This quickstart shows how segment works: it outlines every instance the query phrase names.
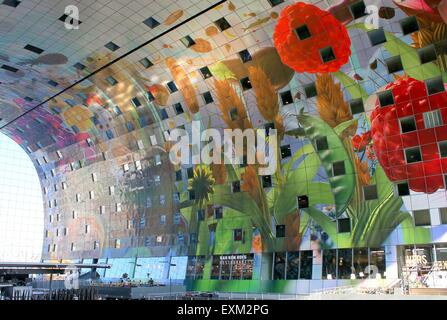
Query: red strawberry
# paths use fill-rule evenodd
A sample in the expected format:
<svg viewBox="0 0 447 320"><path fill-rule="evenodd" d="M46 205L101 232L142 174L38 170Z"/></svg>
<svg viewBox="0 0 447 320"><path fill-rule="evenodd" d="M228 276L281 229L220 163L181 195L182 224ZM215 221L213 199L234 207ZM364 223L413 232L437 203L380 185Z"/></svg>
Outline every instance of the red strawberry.
<svg viewBox="0 0 447 320"><path fill-rule="evenodd" d="M375 109L371 115L371 129L375 152L380 163L389 179L395 182L408 181L410 189L419 192L432 193L439 189L444 187L444 181L443 174L447 174L447 158L441 158L439 153L438 142L447 140L447 92L443 91L432 95L428 95L425 83L408 77L402 77L387 85L385 89L393 92L394 104L382 107L377 100ZM441 125L431 128L425 128L424 113L439 110L442 120ZM406 133L401 133L399 118L414 116L417 129ZM422 160L418 162L408 163L405 156L405 149L419 146Z"/></svg>

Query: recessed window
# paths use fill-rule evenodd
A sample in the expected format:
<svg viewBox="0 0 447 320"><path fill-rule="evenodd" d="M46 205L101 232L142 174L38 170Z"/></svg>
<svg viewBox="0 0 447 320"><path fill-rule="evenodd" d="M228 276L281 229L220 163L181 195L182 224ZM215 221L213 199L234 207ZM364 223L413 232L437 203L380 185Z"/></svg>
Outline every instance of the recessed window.
<svg viewBox="0 0 447 320"><path fill-rule="evenodd" d="M164 120L165 120L169 118L169 116L166 109L161 109L160 111L161 119Z"/></svg>
<svg viewBox="0 0 447 320"><path fill-rule="evenodd" d="M181 170L177 170L175 173L176 179L176 181L182 181L182 172Z"/></svg>
<svg viewBox="0 0 447 320"><path fill-rule="evenodd" d="M359 1L349 6L349 9L353 18L356 19L360 18L368 14L366 12L366 7L364 2L363 1Z"/></svg>
<svg viewBox="0 0 447 320"><path fill-rule="evenodd" d="M135 108L137 108L141 106L141 103L137 97L134 97L131 101Z"/></svg>
<svg viewBox="0 0 447 320"><path fill-rule="evenodd" d="M284 238L285 236L285 227L287 226L283 225L276 225L276 238Z"/></svg>
<svg viewBox="0 0 447 320"><path fill-rule="evenodd" d="M21 2L22 1L12 0L5 0L1 3L4 5L11 6L9 7L14 7L14 8L18 6Z"/></svg>
<svg viewBox="0 0 447 320"><path fill-rule="evenodd" d="M154 65L153 64L148 58L144 58L140 60L139 61L141 65L143 65L144 68L149 68Z"/></svg>
<svg viewBox="0 0 447 320"><path fill-rule="evenodd" d="M441 224L447 224L447 208L439 208L439 212L440 220Z"/></svg>
<svg viewBox="0 0 447 320"><path fill-rule="evenodd" d="M402 31L403 35L406 35L414 32L419 31L419 26L417 20L415 16L412 16L404 18L403 19L399 21Z"/></svg>
<svg viewBox="0 0 447 320"><path fill-rule="evenodd" d="M194 176L194 169L192 168L187 168L187 177L188 179L192 179Z"/></svg>
<svg viewBox="0 0 447 320"><path fill-rule="evenodd" d="M351 112L352 115L362 113L364 112L364 106L362 98L357 98L359 99L354 99L349 102L349 104Z"/></svg>
<svg viewBox="0 0 447 320"><path fill-rule="evenodd" d="M262 182L263 188L271 188L272 186L272 177L269 175L264 175L266 176L262 176Z"/></svg>
<svg viewBox="0 0 447 320"><path fill-rule="evenodd" d="M337 220L338 232L341 233L347 233L351 232L351 223L349 218L343 218Z"/></svg>
<svg viewBox="0 0 447 320"><path fill-rule="evenodd" d="M395 191L398 197L399 196L406 196L410 195L410 191L409 187L408 182L400 182L395 185Z"/></svg>
<svg viewBox="0 0 447 320"><path fill-rule="evenodd" d="M8 71L15 73L20 70L11 66L5 65L3 64L0 68L1 68Z"/></svg>
<svg viewBox="0 0 447 320"><path fill-rule="evenodd" d="M446 141L442 141L438 143L439 147L439 149L440 157L444 158L447 157L447 139Z"/></svg>
<svg viewBox="0 0 447 320"><path fill-rule="evenodd" d="M48 84L54 87L57 87L59 85L56 81L52 80L50 80L49 79Z"/></svg>
<svg viewBox="0 0 447 320"><path fill-rule="evenodd" d="M119 49L120 47L116 44L114 42L110 42L106 44L105 47L111 51L115 51Z"/></svg>
<svg viewBox="0 0 447 320"><path fill-rule="evenodd" d="M275 127L274 123L266 123L264 127L266 131L266 136L270 136L271 130L275 129Z"/></svg>
<svg viewBox="0 0 447 320"><path fill-rule="evenodd" d="M181 104L182 103L176 103L175 105L174 103L174 107L173 105L175 111L177 115L183 114L184 112L183 108Z"/></svg>
<svg viewBox="0 0 447 320"><path fill-rule="evenodd" d="M281 146L280 150L281 154L281 158L284 159L291 156L291 149L290 145L284 145L286 146Z"/></svg>
<svg viewBox="0 0 447 320"><path fill-rule="evenodd" d="M233 121L237 120L238 118L238 113L237 108L232 108L229 112L230 119Z"/></svg>
<svg viewBox="0 0 447 320"><path fill-rule="evenodd" d="M336 56L331 46L327 47L322 49L320 49L320 56L323 63L327 63L332 61L336 59Z"/></svg>
<svg viewBox="0 0 447 320"><path fill-rule="evenodd" d="M197 212L197 220L200 221L204 221L205 219L205 210L201 209L200 208Z"/></svg>
<svg viewBox="0 0 447 320"><path fill-rule="evenodd" d="M290 90L288 91L287 91L280 93L281 100L283 105L287 105L293 103L293 98Z"/></svg>
<svg viewBox="0 0 447 320"><path fill-rule="evenodd" d="M209 91L202 94L202 95L205 102L205 104L209 104L214 102L213 98L210 92Z"/></svg>
<svg viewBox="0 0 447 320"><path fill-rule="evenodd" d="M160 23L154 18L153 17L149 17L149 18L143 21L144 24L152 29L160 25Z"/></svg>
<svg viewBox="0 0 447 320"><path fill-rule="evenodd" d="M379 101L381 107L383 107L394 104L394 98L391 90L388 90L377 93L377 94Z"/></svg>
<svg viewBox="0 0 447 320"><path fill-rule="evenodd" d="M368 186L364 186L363 188L364 200L366 201L370 200L374 200L378 199L377 185L370 185Z"/></svg>
<svg viewBox="0 0 447 320"><path fill-rule="evenodd" d="M415 226L431 226L430 211L426 209L423 210L417 210L413 211L413 215L414 221Z"/></svg>
<svg viewBox="0 0 447 320"><path fill-rule="evenodd" d="M413 115L409 117L407 117L399 119L401 131L403 133L411 132L416 130L416 123Z"/></svg>
<svg viewBox="0 0 447 320"><path fill-rule="evenodd" d="M224 31L230 28L231 28L231 26L229 22L223 17L214 22L214 23L218 28L220 31Z"/></svg>
<svg viewBox="0 0 447 320"><path fill-rule="evenodd" d="M85 70L86 68L87 67L83 64L78 62L79 63L74 64L73 67L78 70L81 71Z"/></svg>
<svg viewBox="0 0 447 320"><path fill-rule="evenodd" d="M332 169L333 177L343 175L346 173L345 169L345 165L344 161L340 161L338 162L334 162L332 165Z"/></svg>
<svg viewBox="0 0 447 320"><path fill-rule="evenodd" d="M276 6L284 2L284 0L268 0L268 1L272 7Z"/></svg>
<svg viewBox="0 0 447 320"><path fill-rule="evenodd" d="M424 124L425 128L433 128L443 125L442 118L439 108L438 110L430 111L431 112L426 112L423 114Z"/></svg>
<svg viewBox="0 0 447 320"><path fill-rule="evenodd" d="M403 71L403 67L402 63L401 58L400 56L396 56L386 59L385 60L386 65L389 73L393 73L401 71Z"/></svg>
<svg viewBox="0 0 447 320"><path fill-rule="evenodd" d="M192 188L190 191L189 189L189 200L195 200L196 196L195 198L195 192Z"/></svg>
<svg viewBox="0 0 447 320"><path fill-rule="evenodd" d="M309 206L309 199L307 195L301 195L297 197L298 207L300 209L308 208Z"/></svg>
<svg viewBox="0 0 447 320"><path fill-rule="evenodd" d="M378 28L380 29L374 29L367 32L367 34L372 46L375 46L386 42L387 41L386 38L383 28Z"/></svg>
<svg viewBox="0 0 447 320"><path fill-rule="evenodd" d="M305 85L304 86L304 90L306 98L311 98L317 96L317 91L316 84L314 83L310 83Z"/></svg>
<svg viewBox="0 0 447 320"><path fill-rule="evenodd" d="M309 29L307 25L302 25L295 29L295 32L297 36L300 40L305 40L311 37L311 34Z"/></svg>
<svg viewBox="0 0 447 320"><path fill-rule="evenodd" d="M242 79L241 78L240 83L241 84L243 91L248 90L252 88L252 85L250 79L247 77L246 77Z"/></svg>
<svg viewBox="0 0 447 320"><path fill-rule="evenodd" d="M249 51L247 50L243 50L238 53L240 58L243 63L244 63L248 62L252 60L252 57Z"/></svg>
<svg viewBox="0 0 447 320"><path fill-rule="evenodd" d="M223 217L223 207L217 207L215 208L214 209L214 218L217 219L222 219Z"/></svg>
<svg viewBox="0 0 447 320"><path fill-rule="evenodd" d="M172 80L171 82L169 82L166 84L171 94L172 93L177 92L178 90L177 86L176 85Z"/></svg>
<svg viewBox="0 0 447 320"><path fill-rule="evenodd" d="M206 79L210 78L212 77L212 73L211 72L207 66L204 67L200 69L200 73L201 73L203 78Z"/></svg>
<svg viewBox="0 0 447 320"><path fill-rule="evenodd" d="M193 40L191 36L187 36L179 40L186 46L184 47L190 48L190 47L195 45L196 44L194 40Z"/></svg>
<svg viewBox="0 0 447 320"><path fill-rule="evenodd" d="M232 181L231 189L233 193L237 193L241 191L241 185L240 181L234 181L233 183Z"/></svg>
<svg viewBox="0 0 447 320"><path fill-rule="evenodd" d="M415 147L411 148L405 149L405 154L407 164L408 163L413 163L422 161L422 159L420 147Z"/></svg>
<svg viewBox="0 0 447 320"><path fill-rule="evenodd" d="M121 243L120 239L116 239L115 242L114 247L117 249L121 248Z"/></svg>
<svg viewBox="0 0 447 320"><path fill-rule="evenodd" d="M236 241L242 241L243 239L243 230L241 229L234 229L233 232L233 240Z"/></svg>
<svg viewBox="0 0 447 320"><path fill-rule="evenodd" d="M425 80L425 84L427 89L428 94L431 95L445 91L445 90L442 77L440 76L438 77L437 77Z"/></svg>
<svg viewBox="0 0 447 320"><path fill-rule="evenodd" d="M28 44L23 48L27 50L28 50L37 54L40 54L45 51L44 50L35 46Z"/></svg>
<svg viewBox="0 0 447 320"><path fill-rule="evenodd" d="M327 150L329 149L328 144L327 137L319 137L315 139L316 149L318 151L322 151Z"/></svg>
<svg viewBox="0 0 447 320"><path fill-rule="evenodd" d="M112 86L116 85L118 82L114 77L110 76L108 76L105 80Z"/></svg>
<svg viewBox="0 0 447 320"><path fill-rule="evenodd" d="M434 44L431 44L424 47L420 48L417 49L417 53L421 64L422 64L437 60L437 55L436 51L435 46Z"/></svg>

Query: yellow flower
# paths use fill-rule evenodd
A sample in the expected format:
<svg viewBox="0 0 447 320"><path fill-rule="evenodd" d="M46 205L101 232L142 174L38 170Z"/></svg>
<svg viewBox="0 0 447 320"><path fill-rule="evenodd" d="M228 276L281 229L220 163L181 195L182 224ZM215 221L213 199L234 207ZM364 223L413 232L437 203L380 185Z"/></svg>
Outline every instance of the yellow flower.
<svg viewBox="0 0 447 320"><path fill-rule="evenodd" d="M77 105L66 110L63 114L64 119L66 124L70 127L75 126L79 129L80 132L85 132L89 130L93 125L93 123L91 119L93 115L85 106Z"/></svg>

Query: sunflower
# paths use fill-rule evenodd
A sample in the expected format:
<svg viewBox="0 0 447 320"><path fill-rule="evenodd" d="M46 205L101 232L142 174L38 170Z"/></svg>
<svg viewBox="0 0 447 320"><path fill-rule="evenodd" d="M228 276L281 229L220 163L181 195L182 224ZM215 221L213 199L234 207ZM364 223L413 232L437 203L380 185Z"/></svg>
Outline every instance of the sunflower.
<svg viewBox="0 0 447 320"><path fill-rule="evenodd" d="M206 203L210 200L210 195L214 194L214 190L215 180L213 177L212 172L207 166L199 166L194 169L194 174L193 178L189 182L189 189L194 190L195 198L195 203L202 209Z"/></svg>

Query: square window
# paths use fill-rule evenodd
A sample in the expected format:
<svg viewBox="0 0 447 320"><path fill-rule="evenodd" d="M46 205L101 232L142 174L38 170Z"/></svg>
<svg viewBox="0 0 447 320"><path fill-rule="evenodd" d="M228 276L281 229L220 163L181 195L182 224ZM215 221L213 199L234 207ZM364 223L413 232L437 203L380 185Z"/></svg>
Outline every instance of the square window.
<svg viewBox="0 0 447 320"><path fill-rule="evenodd" d="M161 119L164 120L169 118L169 116L166 110L167 109L160 109L160 111Z"/></svg>
<svg viewBox="0 0 447 320"><path fill-rule="evenodd" d="M427 63L433 61L437 59L437 55L434 43L430 45L420 48L416 49L421 64Z"/></svg>
<svg viewBox="0 0 447 320"><path fill-rule="evenodd" d="M351 113L352 115L362 113L364 112L364 106L362 97L357 99L354 99L349 102Z"/></svg>
<svg viewBox="0 0 447 320"><path fill-rule="evenodd" d="M316 150L319 151L327 150L329 149L328 144L327 137L319 137L315 139L316 145Z"/></svg>
<svg viewBox="0 0 447 320"><path fill-rule="evenodd" d="M203 97L206 104L210 104L210 103L214 102L214 101L210 92L209 91L204 93L203 92Z"/></svg>
<svg viewBox="0 0 447 320"><path fill-rule="evenodd" d="M337 219L338 231L340 233L347 233L351 232L351 226L350 219L348 218Z"/></svg>
<svg viewBox="0 0 447 320"><path fill-rule="evenodd" d="M410 195L410 191L409 187L408 182L399 182L401 183L397 183L395 187L395 190L398 196L406 196Z"/></svg>
<svg viewBox="0 0 447 320"><path fill-rule="evenodd" d="M280 150L281 152L281 158L284 159L291 156L291 149L290 145L284 145L286 146L281 146Z"/></svg>
<svg viewBox="0 0 447 320"><path fill-rule="evenodd" d="M290 90L288 91L287 91L280 93L281 100L283 105L287 105L293 103L293 98Z"/></svg>
<svg viewBox="0 0 447 320"><path fill-rule="evenodd" d="M237 120L238 116L238 113L237 108L232 108L229 113L230 117L231 120L233 121Z"/></svg>
<svg viewBox="0 0 447 320"><path fill-rule="evenodd" d="M284 238L285 236L285 225L276 225L276 238Z"/></svg>
<svg viewBox="0 0 447 320"><path fill-rule="evenodd" d="M247 77L240 80L240 81L242 88L244 91L248 90L252 88L252 85L250 79Z"/></svg>
<svg viewBox="0 0 447 320"><path fill-rule="evenodd" d="M419 26L417 20L415 16L412 16L404 18L403 19L399 21L402 31L403 35L406 35L415 32L419 30Z"/></svg>
<svg viewBox="0 0 447 320"><path fill-rule="evenodd" d="M243 230L241 229L234 229L233 232L233 240L236 241L242 241L243 239Z"/></svg>
<svg viewBox="0 0 447 320"><path fill-rule="evenodd" d="M331 46L327 47L322 49L320 49L320 56L323 63L327 63L336 59L336 56Z"/></svg>
<svg viewBox="0 0 447 320"><path fill-rule="evenodd" d="M387 66L387 68L389 73L393 73L401 71L403 71L403 67L402 63L401 58L400 56L395 56L384 60Z"/></svg>
<svg viewBox="0 0 447 320"><path fill-rule="evenodd" d="M187 177L188 179L192 179L194 176L194 172L193 168L187 168Z"/></svg>
<svg viewBox="0 0 447 320"><path fill-rule="evenodd" d="M110 76L105 79L111 86L112 86L116 85L118 82L114 77Z"/></svg>
<svg viewBox="0 0 447 320"><path fill-rule="evenodd" d="M297 197L298 204L298 208L301 209L308 208L309 206L309 199L307 195L301 195Z"/></svg>
<svg viewBox="0 0 447 320"><path fill-rule="evenodd" d="M224 31L230 28L231 28L231 26L227 20L223 17L214 22L214 23L218 28L220 31Z"/></svg>
<svg viewBox="0 0 447 320"><path fill-rule="evenodd" d="M297 36L300 40L305 40L311 37L311 35L310 31L307 26L308 25L303 25L295 29L295 32Z"/></svg>
<svg viewBox="0 0 447 320"><path fill-rule="evenodd" d="M134 106L135 107L137 108L141 106L141 103L137 97L134 97L131 101Z"/></svg>
<svg viewBox="0 0 447 320"><path fill-rule="evenodd" d="M194 40L189 36L187 36L183 38L182 37L181 41L185 46L186 48L190 48L190 47L195 45L196 44Z"/></svg>
<svg viewBox="0 0 447 320"><path fill-rule="evenodd" d="M386 42L387 41L386 38L383 28L378 28L380 29L374 29L367 32L367 34L372 46L375 46Z"/></svg>
<svg viewBox="0 0 447 320"><path fill-rule="evenodd" d="M445 91L444 84L441 76L440 76L438 77L437 77L425 80L425 82L428 94L431 95Z"/></svg>
<svg viewBox="0 0 447 320"><path fill-rule="evenodd" d="M394 104L394 98L391 90L388 90L377 93L377 94L379 101L381 107L383 107Z"/></svg>
<svg viewBox="0 0 447 320"><path fill-rule="evenodd" d="M146 92L148 100L151 102L153 102L155 99L154 95L149 91L147 92Z"/></svg>
<svg viewBox="0 0 447 320"><path fill-rule="evenodd" d="M284 2L284 0L268 0L271 6L273 7L280 4Z"/></svg>
<svg viewBox="0 0 447 320"><path fill-rule="evenodd" d="M198 221L204 221L205 219L205 210L201 209L197 211L197 217Z"/></svg>
<svg viewBox="0 0 447 320"><path fill-rule="evenodd" d="M311 98L317 96L317 89L315 83L311 83L304 85L304 91L307 99Z"/></svg>
<svg viewBox="0 0 447 320"><path fill-rule="evenodd" d="M212 77L212 73L211 72L207 66L206 66L202 68L201 67L200 71L202 75L203 78L206 79L210 78Z"/></svg>
<svg viewBox="0 0 447 320"><path fill-rule="evenodd" d="M354 20L362 17L368 14L366 12L366 7L364 2L362 1L360 1L350 5L349 8L350 11Z"/></svg>
<svg viewBox="0 0 447 320"><path fill-rule="evenodd" d="M405 149L405 153L406 161L408 164L422 161L421 150L420 152L420 147L413 147L415 148L411 148Z"/></svg>
<svg viewBox="0 0 447 320"><path fill-rule="evenodd" d="M248 62L252 60L252 57L249 51L247 50L243 50L242 52L241 50L238 54L242 62L244 63Z"/></svg>
<svg viewBox="0 0 447 320"><path fill-rule="evenodd" d="M237 193L241 191L241 186L240 181L236 181L232 182L232 191L233 193Z"/></svg>
<svg viewBox="0 0 447 320"><path fill-rule="evenodd" d="M189 200L195 200L196 196L195 198L195 191L191 189L190 191L189 189Z"/></svg>
<svg viewBox="0 0 447 320"><path fill-rule="evenodd" d="M57 82L53 80L50 80L49 79L48 84L54 87L57 87L59 85L58 82Z"/></svg>
<svg viewBox="0 0 447 320"><path fill-rule="evenodd" d="M120 47L116 44L114 42L110 42L106 44L105 47L111 51L115 51L119 49Z"/></svg>
<svg viewBox="0 0 447 320"><path fill-rule="evenodd" d="M149 18L143 21L143 23L152 29L160 25L160 24L155 18L151 17L149 17Z"/></svg>
<svg viewBox="0 0 447 320"><path fill-rule="evenodd" d="M340 161L338 162L334 162L332 165L332 169L333 177L343 175L346 173L345 168L345 166L344 161Z"/></svg>
<svg viewBox="0 0 447 320"><path fill-rule="evenodd" d="M442 117L439 109L432 111L423 113L424 124L425 128L434 128L442 125L443 124L442 119Z"/></svg>
<svg viewBox="0 0 447 320"><path fill-rule="evenodd" d="M181 103L176 103L175 105L174 103L174 108L177 115L179 115L183 113L184 113L183 107L182 107Z"/></svg>
<svg viewBox="0 0 447 320"><path fill-rule="evenodd" d="M377 200L378 198L377 186L375 185L371 185L367 186L364 186L363 189L364 199L365 201L372 200Z"/></svg>
<svg viewBox="0 0 447 320"><path fill-rule="evenodd" d="M415 226L431 226L430 211L426 209L423 210L417 210L413 211L413 215Z"/></svg>
<svg viewBox="0 0 447 320"><path fill-rule="evenodd" d="M401 131L403 133L411 132L415 130L416 130L416 123L413 115L412 117L407 117L399 119Z"/></svg>
<svg viewBox="0 0 447 320"><path fill-rule="evenodd" d="M217 207L215 208L214 209L214 218L217 219L222 219L223 217L223 207Z"/></svg>
<svg viewBox="0 0 447 320"><path fill-rule="evenodd" d="M439 149L440 157L444 158L447 157L447 139L446 141L442 141L438 143L439 145Z"/></svg>
<svg viewBox="0 0 447 320"><path fill-rule="evenodd" d="M4 0L2 3L2 4L13 7L17 7L21 2L22 1L12 0Z"/></svg>
<svg viewBox="0 0 447 320"><path fill-rule="evenodd" d="M447 208L439 208L439 210L440 220L441 224L447 224Z"/></svg>
<svg viewBox="0 0 447 320"><path fill-rule="evenodd" d="M263 188L271 188L272 186L272 177L269 175L265 175L267 176L262 176L262 182Z"/></svg>
<svg viewBox="0 0 447 320"><path fill-rule="evenodd" d="M169 88L170 93L174 93L174 92L178 91L178 89L176 85L173 81L169 82L167 84L168 90Z"/></svg>
<svg viewBox="0 0 447 320"><path fill-rule="evenodd" d="M142 64L144 68L148 68L154 65L153 64L148 58L144 58L139 61L140 63L141 64Z"/></svg>

